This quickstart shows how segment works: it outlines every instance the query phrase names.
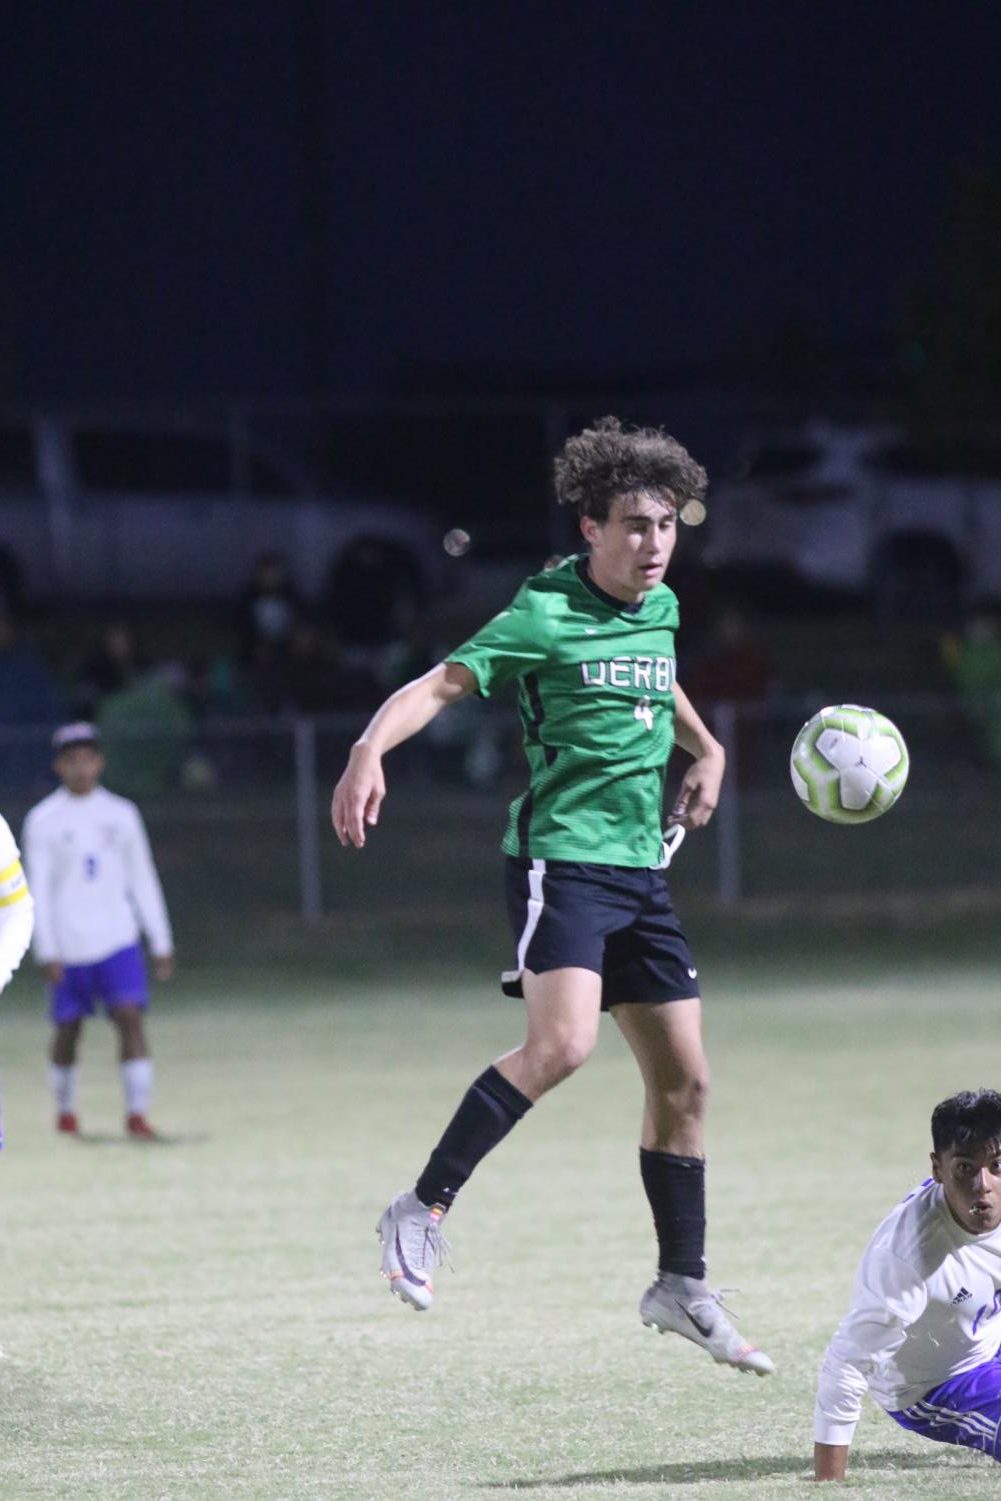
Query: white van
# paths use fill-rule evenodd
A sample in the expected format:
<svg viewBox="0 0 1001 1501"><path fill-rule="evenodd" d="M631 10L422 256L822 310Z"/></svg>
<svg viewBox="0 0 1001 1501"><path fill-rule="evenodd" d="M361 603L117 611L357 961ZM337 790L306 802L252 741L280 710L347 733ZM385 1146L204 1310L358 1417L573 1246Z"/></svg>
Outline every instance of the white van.
<svg viewBox="0 0 1001 1501"><path fill-rule="evenodd" d="M323 494L287 459L240 433L232 441L218 431L181 423L106 421L0 412L0 596L24 595L37 601L235 598L261 552L278 551L286 557L295 583L306 597L322 601L340 559L352 545L375 540L402 583L426 593L435 583L441 555L424 520L406 506L344 494Z"/></svg>

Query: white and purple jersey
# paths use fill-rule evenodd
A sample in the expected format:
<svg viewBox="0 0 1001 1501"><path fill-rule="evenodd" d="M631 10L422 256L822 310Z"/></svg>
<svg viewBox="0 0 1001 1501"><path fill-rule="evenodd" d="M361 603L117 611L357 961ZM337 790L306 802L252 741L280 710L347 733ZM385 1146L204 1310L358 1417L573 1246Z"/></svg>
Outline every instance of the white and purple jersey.
<svg viewBox="0 0 1001 1501"><path fill-rule="evenodd" d="M910 1410L946 1383L994 1360L1001 1338L1001 1228L979 1236L963 1229L952 1216L941 1186L929 1179L890 1213L872 1236L856 1273L851 1306L828 1346L821 1368L815 1410L815 1441L832 1445L850 1444L867 1389L883 1409L895 1415Z"/></svg>
<svg viewBox="0 0 1001 1501"><path fill-rule="evenodd" d="M86 795L75 795L61 787L33 807L25 820L23 840L29 879L36 907L33 949L38 964L57 961L67 965L92 965L136 944L142 932L155 956L171 955L174 945L167 910L142 818L134 803L99 786Z"/></svg>

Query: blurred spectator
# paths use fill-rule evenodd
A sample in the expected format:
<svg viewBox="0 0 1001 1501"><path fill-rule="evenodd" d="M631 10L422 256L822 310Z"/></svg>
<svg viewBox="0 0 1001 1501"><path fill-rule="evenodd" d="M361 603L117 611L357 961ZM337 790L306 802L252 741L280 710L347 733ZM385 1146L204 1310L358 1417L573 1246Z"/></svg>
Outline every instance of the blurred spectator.
<svg viewBox="0 0 1001 1501"><path fill-rule="evenodd" d="M408 634L411 622L422 604L422 584L413 569L406 564L392 543L378 538L363 538L347 547L337 565L330 583L328 598L329 616L350 659L360 661Z"/></svg>
<svg viewBox="0 0 1001 1501"><path fill-rule="evenodd" d="M314 623L303 618L296 623L286 650L282 651L267 643L258 643L252 667L253 686L260 708L267 713L317 714L347 710L369 710L377 705L382 695L380 685L372 672L365 667L350 665L334 643L323 637Z"/></svg>
<svg viewBox="0 0 1001 1501"><path fill-rule="evenodd" d="M42 658L33 645L20 639L17 627L10 615L0 614L0 731L7 727L48 726L60 717L62 706L54 680ZM38 779L38 766L44 763L37 745L16 738L9 743L0 745L0 773L7 790L31 787Z"/></svg>
<svg viewBox="0 0 1001 1501"><path fill-rule="evenodd" d="M182 664L182 676L176 692L190 713L193 731L190 743L180 767L179 777L181 785L186 791L203 792L214 789L223 777L229 783L239 771L238 763L246 759L241 753L234 753L234 744L228 737L218 738L206 732L206 722L217 716L223 718L232 717L254 707L246 678L229 656L196 654Z"/></svg>
<svg viewBox="0 0 1001 1501"><path fill-rule="evenodd" d="M201 653L190 657L185 665L184 680L179 694L190 710L194 721L200 725L210 716L229 716L243 712L250 706L249 694L242 674L229 656L221 654L210 657Z"/></svg>
<svg viewBox="0 0 1001 1501"><path fill-rule="evenodd" d="M20 570L7 553L0 551L0 614L17 620L22 617L24 606L24 592L22 575Z"/></svg>
<svg viewBox="0 0 1001 1501"><path fill-rule="evenodd" d="M337 701L334 679L336 664L334 656L320 636L314 624L301 619L293 630L285 660L281 687L283 708L291 712L308 714L325 712L341 706Z"/></svg>
<svg viewBox="0 0 1001 1501"><path fill-rule="evenodd" d="M253 708L266 714L278 714L282 712L285 702L285 654L279 646L266 640L259 640L254 645L252 655L248 665L248 680Z"/></svg>
<svg viewBox="0 0 1001 1501"><path fill-rule="evenodd" d="M47 724L58 717L57 709L59 697L50 672L34 646L20 638L17 626L11 616L0 614L0 722L7 724Z"/></svg>
<svg viewBox="0 0 1001 1501"><path fill-rule="evenodd" d="M415 612L405 635L390 643L381 656L379 677L384 696L425 673L443 659L446 651L434 642L430 619L426 611Z"/></svg>
<svg viewBox="0 0 1001 1501"><path fill-rule="evenodd" d="M294 712L308 714L344 710L369 710L377 706L382 696L380 686L372 673L363 667L353 667L346 663L339 648L322 637L314 623L302 619L294 629L285 664L285 706Z"/></svg>
<svg viewBox="0 0 1001 1501"><path fill-rule="evenodd" d="M419 742L408 742L400 751L401 763L410 763L422 775L437 773L454 776L457 771L469 785L480 789L492 787L501 775L505 763L504 740L508 730L507 721L497 715L492 704L471 696L454 705L449 715L439 715L430 723ZM412 616L405 635L392 643L380 654L379 679L381 690L371 707L376 707L382 697L425 673L445 657L447 649L435 640L430 615L419 609Z"/></svg>
<svg viewBox="0 0 1001 1501"><path fill-rule="evenodd" d="M761 643L760 633L752 632L744 615L737 608L729 607L718 616L711 634L696 660L683 674L685 691L699 700L746 702L764 699L774 687L774 672L772 664Z"/></svg>
<svg viewBox="0 0 1001 1501"><path fill-rule="evenodd" d="M752 630L743 614L734 607L728 607L718 617L709 639L690 667L686 665L679 675L685 690L699 705L708 706L715 702L729 702L737 705L760 702L775 690L776 683L773 665L762 644L760 632ZM739 785L749 785L754 779L756 766L761 754L762 723L747 715L737 715L737 773Z"/></svg>
<svg viewBox="0 0 1001 1501"><path fill-rule="evenodd" d="M484 702L475 695L470 695L453 705L449 714L435 716L424 733L425 750L423 770L452 777L457 769L467 784L478 789L486 789L495 785L504 768L505 726L490 702Z"/></svg>
<svg viewBox="0 0 1001 1501"><path fill-rule="evenodd" d="M996 617L981 612L970 619L962 636L948 635L942 643L942 656L956 689L964 712L974 731L978 751L993 767L1001 766L1001 633Z"/></svg>
<svg viewBox="0 0 1001 1501"><path fill-rule="evenodd" d="M252 577L242 592L238 604L238 621L243 660L254 663L259 647L264 646L279 654L289 645L296 623L302 616L302 602L290 579L286 561L279 552L271 551L258 555Z"/></svg>
<svg viewBox="0 0 1001 1501"><path fill-rule="evenodd" d="M177 784L191 741L193 728L192 713L164 678L152 674L132 685L105 697L100 706L98 718L106 763L106 780L113 790L129 798L162 793Z"/></svg>
<svg viewBox="0 0 1001 1501"><path fill-rule="evenodd" d="M105 696L122 690L132 685L145 664L140 657L134 631L126 621L118 620L110 623L104 628L98 648L80 667L78 684L74 694L74 713L86 720L93 719L99 704Z"/></svg>

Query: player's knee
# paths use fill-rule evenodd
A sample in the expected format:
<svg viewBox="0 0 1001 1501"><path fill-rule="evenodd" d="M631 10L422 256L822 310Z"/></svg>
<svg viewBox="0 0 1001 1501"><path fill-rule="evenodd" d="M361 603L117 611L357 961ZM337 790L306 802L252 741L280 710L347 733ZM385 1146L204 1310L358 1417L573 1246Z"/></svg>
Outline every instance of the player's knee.
<svg viewBox="0 0 1001 1501"><path fill-rule="evenodd" d="M707 1107L710 1085L708 1070L703 1066L686 1075L681 1092L682 1111L691 1118L700 1119L704 1116Z"/></svg>
<svg viewBox="0 0 1001 1501"><path fill-rule="evenodd" d="M563 1066L567 1075L574 1073L587 1061L593 1051L595 1039L592 1034L586 1033L572 1035L562 1041L560 1054Z"/></svg>
<svg viewBox="0 0 1001 1501"><path fill-rule="evenodd" d="M144 1028L142 1011L135 1007L121 1007L111 1012L112 1020L123 1040L136 1042L143 1037Z"/></svg>
<svg viewBox="0 0 1001 1501"><path fill-rule="evenodd" d="M710 1085L707 1067L701 1066L685 1073L664 1090L661 1102L664 1114L671 1118L693 1121L702 1119L706 1112Z"/></svg>
<svg viewBox="0 0 1001 1501"><path fill-rule="evenodd" d="M50 1053L51 1061L59 1066L66 1066L74 1063L82 1023L78 1020L71 1022L58 1024L53 1035Z"/></svg>
<svg viewBox="0 0 1001 1501"><path fill-rule="evenodd" d="M552 1087L578 1070L587 1060L593 1050L595 1039L590 1032L581 1031L556 1034L536 1043L533 1050L535 1064L547 1087Z"/></svg>

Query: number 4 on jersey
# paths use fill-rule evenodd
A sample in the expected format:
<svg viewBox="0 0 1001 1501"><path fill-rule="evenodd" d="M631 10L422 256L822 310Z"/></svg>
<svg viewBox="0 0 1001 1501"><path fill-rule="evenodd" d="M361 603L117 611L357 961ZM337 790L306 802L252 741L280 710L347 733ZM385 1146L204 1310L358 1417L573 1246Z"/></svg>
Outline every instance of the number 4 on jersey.
<svg viewBox="0 0 1001 1501"><path fill-rule="evenodd" d="M644 723L648 731L652 731L653 727L653 708L651 698L645 695L637 703L634 712L634 717Z"/></svg>

